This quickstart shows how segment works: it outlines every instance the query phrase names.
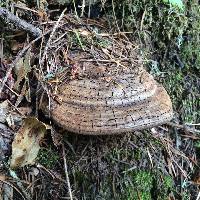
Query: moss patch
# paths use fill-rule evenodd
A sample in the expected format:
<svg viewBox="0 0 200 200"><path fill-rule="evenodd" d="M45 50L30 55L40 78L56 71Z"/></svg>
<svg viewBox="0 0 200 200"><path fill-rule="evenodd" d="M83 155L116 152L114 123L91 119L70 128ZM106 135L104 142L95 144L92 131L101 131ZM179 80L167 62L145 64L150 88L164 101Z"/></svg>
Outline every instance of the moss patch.
<svg viewBox="0 0 200 200"><path fill-rule="evenodd" d="M50 146L49 148L44 148L40 149L39 154L37 158L37 161L41 164L45 166L45 167L50 169L54 168L57 163L58 163L60 156L59 156L57 151L55 150Z"/></svg>

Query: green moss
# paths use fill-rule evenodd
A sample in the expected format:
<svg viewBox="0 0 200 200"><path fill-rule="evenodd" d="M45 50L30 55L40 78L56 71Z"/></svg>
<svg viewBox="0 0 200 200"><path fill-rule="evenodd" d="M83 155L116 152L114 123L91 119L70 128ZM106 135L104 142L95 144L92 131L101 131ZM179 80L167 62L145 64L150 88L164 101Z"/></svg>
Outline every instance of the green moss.
<svg viewBox="0 0 200 200"><path fill-rule="evenodd" d="M165 176L164 179L163 184L165 188L172 188L173 184L172 178L169 176Z"/></svg>
<svg viewBox="0 0 200 200"><path fill-rule="evenodd" d="M182 45L180 50L182 61L184 62L185 66L185 68L188 70L194 69L192 70L198 69L199 71L200 67L200 57L199 53L200 49L200 37L199 33L200 27L200 6L198 0L192 0L188 2L187 17L188 21L188 25L185 30L184 35L185 35L185 39Z"/></svg>
<svg viewBox="0 0 200 200"><path fill-rule="evenodd" d="M98 46L105 48L111 45L111 42L109 40L102 38L98 37L100 38L96 37L94 39L94 43Z"/></svg>
<svg viewBox="0 0 200 200"><path fill-rule="evenodd" d="M135 193L134 191L133 196L136 192L137 190L137 195L143 200L150 200L151 198L151 190L153 186L153 176L150 172L140 171L135 174L133 174L132 179L133 177L133 183L135 186ZM129 197L132 198L132 196Z"/></svg>
<svg viewBox="0 0 200 200"><path fill-rule="evenodd" d="M143 1L136 0L134 1L126 0L124 1L116 1L113 12L110 11L110 16L114 21L114 11L116 16L118 25L120 28L128 31L133 31L135 39L141 44L141 51L145 60L152 60L146 64L152 74L161 82L163 82L171 97L176 115L181 121L181 123L198 123L200 116L200 102L199 93L200 87L199 83L200 71L200 53L199 55L200 47L200 6L198 0L187 1L183 1L184 5L183 4L184 9L181 10L176 7L172 6L163 2L163 0L141 0Z"/></svg>
<svg viewBox="0 0 200 200"><path fill-rule="evenodd" d="M47 148L42 148L40 149L39 154L37 158L37 161L41 164L50 169L52 169L54 166L55 168L55 166L59 159L60 158L57 151L53 150L54 149L50 146L47 150Z"/></svg>
<svg viewBox="0 0 200 200"><path fill-rule="evenodd" d="M195 143L196 148L200 149L200 140L197 140Z"/></svg>
<svg viewBox="0 0 200 200"><path fill-rule="evenodd" d="M138 149L136 151L135 149L134 156L135 160L140 160L142 156L142 151Z"/></svg>
<svg viewBox="0 0 200 200"><path fill-rule="evenodd" d="M168 91L173 102L174 109L175 111L177 110L182 123L196 123L199 121L200 115L200 109L199 111L200 103L198 93L199 87L195 84L198 80L198 78L194 75L185 74L184 71L181 70L174 67L172 71L167 72L168 76L165 77L164 84L166 87Z"/></svg>
<svg viewBox="0 0 200 200"><path fill-rule="evenodd" d="M135 170L137 171L132 171L131 173L127 174L126 179L130 181L125 182L124 191L122 199L126 199L135 200L140 199L144 200L159 199L167 199L167 198L169 191L173 189L173 182L171 177L163 175L159 171L158 173L147 171L139 171ZM163 179L160 179L160 178L161 174Z"/></svg>

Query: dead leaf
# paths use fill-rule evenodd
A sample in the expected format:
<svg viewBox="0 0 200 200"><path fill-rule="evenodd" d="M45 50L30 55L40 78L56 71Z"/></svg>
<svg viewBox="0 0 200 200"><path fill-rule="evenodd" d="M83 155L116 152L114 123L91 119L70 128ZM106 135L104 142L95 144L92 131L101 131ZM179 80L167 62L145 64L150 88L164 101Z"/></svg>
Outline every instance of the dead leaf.
<svg viewBox="0 0 200 200"><path fill-rule="evenodd" d="M6 159L6 158L11 150L11 142L13 138L14 132L9 128L5 125L1 123L0 124L0 166L4 165L3 164L3 161L7 160Z"/></svg>
<svg viewBox="0 0 200 200"><path fill-rule="evenodd" d="M9 112L9 105L7 100L6 100L0 103L0 123L6 123L6 118Z"/></svg>
<svg viewBox="0 0 200 200"><path fill-rule="evenodd" d="M53 144L57 147L61 145L62 143L62 141L63 139L61 134L57 132L56 131L52 126L51 129L51 135L53 142Z"/></svg>
<svg viewBox="0 0 200 200"><path fill-rule="evenodd" d="M12 40L11 43L11 49L14 53L18 51L19 51L19 49L23 47L23 44L18 43L16 40Z"/></svg>
<svg viewBox="0 0 200 200"><path fill-rule="evenodd" d="M10 128L14 129L15 127L15 125L13 117L10 113L6 118L7 123Z"/></svg>
<svg viewBox="0 0 200 200"><path fill-rule="evenodd" d="M17 80L14 87L17 91L18 90L20 82L24 79L26 73L25 71L24 62L24 58L20 58L18 62L16 63L15 68L15 72L17 76Z"/></svg>
<svg viewBox="0 0 200 200"><path fill-rule="evenodd" d="M29 81L28 82L27 78L23 84L20 94L17 99L15 105L15 107L18 107L21 102L24 98L25 97L28 102L31 102L30 92Z"/></svg>
<svg viewBox="0 0 200 200"><path fill-rule="evenodd" d="M30 107L18 107L19 112L23 115L26 116L24 115L28 115L32 112L32 108Z"/></svg>
<svg viewBox="0 0 200 200"><path fill-rule="evenodd" d="M198 171L194 174L193 181L194 183L198 185L200 185L200 172Z"/></svg>
<svg viewBox="0 0 200 200"><path fill-rule="evenodd" d="M12 154L10 163L10 167L13 168L22 167L29 164L34 164L36 158L38 154L40 147L40 143L44 137L44 136L46 132L46 125L38 120L39 119L32 117L30 117L25 119L23 124L16 135L12 144Z"/></svg>
<svg viewBox="0 0 200 200"><path fill-rule="evenodd" d="M20 113L20 108L18 108L19 113L17 111L12 109L8 100L6 100L0 103L0 123L8 125L10 128L14 129L16 125L17 126L20 125L22 121L23 116L23 112L22 111L20 115L19 111ZM27 109L28 112L28 109L30 110L30 108L26 107L28 108L23 108L21 109Z"/></svg>
<svg viewBox="0 0 200 200"><path fill-rule="evenodd" d="M6 124L11 128L14 130L17 126L21 126L22 122L22 121L24 117L21 113L20 115L19 112L12 110L10 110L10 111L6 118Z"/></svg>
<svg viewBox="0 0 200 200"><path fill-rule="evenodd" d="M0 181L5 181L6 179L6 178L5 174L0 174Z"/></svg>
<svg viewBox="0 0 200 200"><path fill-rule="evenodd" d="M18 90L20 82L25 78L27 77L27 75L31 70L31 66L30 62L31 58L31 52L30 50L28 51L27 52L24 57L20 58L18 62L16 63L15 68L15 73L17 76L17 80L15 84L15 89Z"/></svg>
<svg viewBox="0 0 200 200"><path fill-rule="evenodd" d="M47 13L43 10L41 9L39 9L37 15L38 13L39 19L40 22L45 21L49 20L48 19Z"/></svg>
<svg viewBox="0 0 200 200"><path fill-rule="evenodd" d="M78 29L79 33L84 36L91 36L92 34L92 33L86 30Z"/></svg>
<svg viewBox="0 0 200 200"><path fill-rule="evenodd" d="M5 184L5 180L2 180L2 182L0 182L1 183L0 200L4 200L13 199L13 187L11 185L7 184Z"/></svg>

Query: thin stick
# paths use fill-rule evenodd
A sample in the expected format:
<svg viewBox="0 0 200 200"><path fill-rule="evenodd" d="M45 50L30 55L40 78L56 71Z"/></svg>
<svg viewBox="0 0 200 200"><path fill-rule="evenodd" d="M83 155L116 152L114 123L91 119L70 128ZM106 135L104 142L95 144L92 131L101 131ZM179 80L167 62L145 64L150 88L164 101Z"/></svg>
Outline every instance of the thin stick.
<svg viewBox="0 0 200 200"><path fill-rule="evenodd" d="M198 194L198 195L196 199L196 200L200 200L200 190Z"/></svg>
<svg viewBox="0 0 200 200"><path fill-rule="evenodd" d="M7 88L14 94L18 97L20 96L18 93L13 90L6 84L5 85L6 89ZM0 80L0 84L1 83L4 81Z"/></svg>
<svg viewBox="0 0 200 200"><path fill-rule="evenodd" d="M106 62L106 63L110 62L115 63L119 61L119 62L122 61L136 61L134 62L139 61L141 60L133 60L130 58L131 59L127 58L123 58L121 59L122 58L114 60L112 59L113 60L101 59L82 59L78 61L83 62Z"/></svg>
<svg viewBox="0 0 200 200"><path fill-rule="evenodd" d="M112 6L114 19L116 25L119 32L120 32L120 29L118 25L115 11L114 1L112 0Z"/></svg>
<svg viewBox="0 0 200 200"><path fill-rule="evenodd" d="M186 125L191 126L200 126L200 123L193 124L189 123L185 123Z"/></svg>
<svg viewBox="0 0 200 200"><path fill-rule="evenodd" d="M19 9L30 11L35 13L38 14L40 12L37 11L24 6L16 4L13 5L13 6Z"/></svg>
<svg viewBox="0 0 200 200"><path fill-rule="evenodd" d="M64 166L65 170L66 180L67 181L68 189L70 200L74 200L73 199L71 188L69 177L68 172L67 164L65 150L64 144L62 145L63 153Z"/></svg>
<svg viewBox="0 0 200 200"><path fill-rule="evenodd" d="M200 130L199 130L192 128L188 127L186 124L182 125L171 122L167 123L167 125L178 128L185 130L192 133L200 133Z"/></svg>
<svg viewBox="0 0 200 200"><path fill-rule="evenodd" d="M83 17L85 8L86 7L85 4L85 0L82 1L82 6L80 6L81 8L81 17Z"/></svg>
<svg viewBox="0 0 200 200"><path fill-rule="evenodd" d="M73 0L73 4L75 13L77 20L79 19L77 11L76 6L75 0Z"/></svg>
<svg viewBox="0 0 200 200"><path fill-rule="evenodd" d="M143 29L143 26L144 20L146 13L146 6L142 16L140 27L140 31L144 30Z"/></svg>
<svg viewBox="0 0 200 200"><path fill-rule="evenodd" d="M40 64L41 67L44 62L45 58L47 54L48 49L50 45L52 38L55 32L58 27L60 22L64 16L64 14L67 9L66 7L61 14L54 27L52 31L45 47L44 51Z"/></svg>
<svg viewBox="0 0 200 200"><path fill-rule="evenodd" d="M3 59L3 53L4 49L3 42L3 36L1 36L0 43L0 59Z"/></svg>

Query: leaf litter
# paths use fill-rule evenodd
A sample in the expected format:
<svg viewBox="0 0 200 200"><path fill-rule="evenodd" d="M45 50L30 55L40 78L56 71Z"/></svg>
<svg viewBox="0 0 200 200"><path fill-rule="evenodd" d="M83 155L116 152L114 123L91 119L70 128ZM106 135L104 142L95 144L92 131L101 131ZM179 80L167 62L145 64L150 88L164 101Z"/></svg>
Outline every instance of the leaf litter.
<svg viewBox="0 0 200 200"><path fill-rule="evenodd" d="M19 130L16 134L14 140L12 144L12 153L10 163L10 167L13 168L22 167L26 165L33 165L34 163L40 148L40 144L45 135L46 131L46 127L44 123L41 122L37 119L33 117L30 117L25 119L23 124Z"/></svg>

